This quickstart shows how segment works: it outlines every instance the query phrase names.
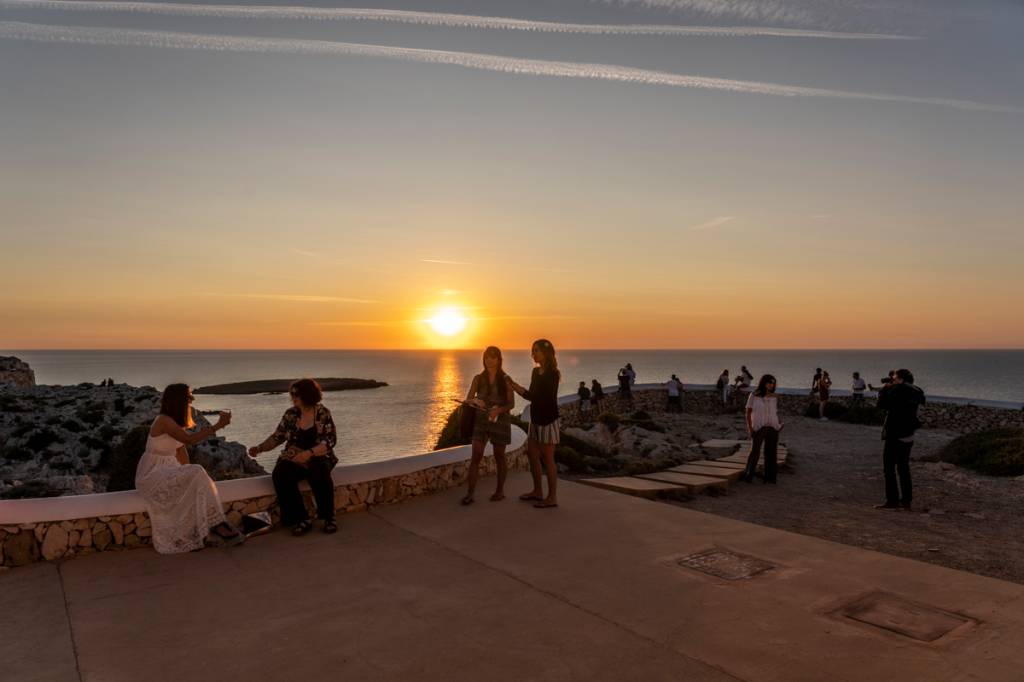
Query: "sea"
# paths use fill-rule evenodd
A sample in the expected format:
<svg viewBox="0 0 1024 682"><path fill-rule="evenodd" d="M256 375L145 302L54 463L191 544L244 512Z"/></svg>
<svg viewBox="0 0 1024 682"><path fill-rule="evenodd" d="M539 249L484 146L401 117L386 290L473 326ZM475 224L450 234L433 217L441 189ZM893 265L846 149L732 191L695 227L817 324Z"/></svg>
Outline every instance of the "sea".
<svg viewBox="0 0 1024 682"><path fill-rule="evenodd" d="M458 399L464 398L474 374L482 368L481 351L365 351L347 350L249 351L9 350L0 355L15 355L33 366L38 384L75 384L112 378L118 383L159 388L181 381L194 387L252 380L309 377L363 378L388 382L384 388L326 393L324 403L333 413L340 434L337 452L342 463L362 463L425 453L433 449L440 431ZM837 389L848 388L852 371L859 371L865 379L875 384L893 368L906 367L914 371L917 382L928 394L1024 403L1024 350L563 350L558 353L563 395L575 393L580 381L600 380L608 392L615 390L617 370L630 362L637 373L637 383L665 382L674 372L686 384L713 384L724 368L733 376L745 364L756 378L766 372L776 376L781 387L809 388L816 367L828 370ZM232 409L232 423L221 435L249 446L265 440L290 404L287 394L232 396L197 395L196 406L202 410ZM520 383L528 384L532 363L528 350L505 350L504 369ZM270 468L277 455L267 452L259 460ZM526 406L519 400L516 411Z"/></svg>

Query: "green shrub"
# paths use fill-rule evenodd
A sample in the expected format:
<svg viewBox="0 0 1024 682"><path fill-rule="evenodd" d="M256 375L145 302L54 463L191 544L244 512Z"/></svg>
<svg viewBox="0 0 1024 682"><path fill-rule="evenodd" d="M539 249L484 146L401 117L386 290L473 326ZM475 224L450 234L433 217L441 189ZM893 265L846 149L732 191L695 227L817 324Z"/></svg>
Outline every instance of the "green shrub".
<svg viewBox="0 0 1024 682"><path fill-rule="evenodd" d="M560 444L555 447L554 457L557 464L561 464L566 466L570 473L586 473L588 469L586 461L586 457L567 445Z"/></svg>
<svg viewBox="0 0 1024 682"><path fill-rule="evenodd" d="M108 491L134 490L134 480L138 462L144 452L150 429L150 425L142 424L127 431L113 452L110 465L110 476L107 487Z"/></svg>
<svg viewBox="0 0 1024 682"><path fill-rule="evenodd" d="M610 432L614 433L619 428L621 421L618 415L610 412L604 412L598 416L597 421L605 425Z"/></svg>
<svg viewBox="0 0 1024 682"><path fill-rule="evenodd" d="M47 449L51 444L64 442L52 429L44 428L32 434L28 439L25 445L29 449L38 453Z"/></svg>
<svg viewBox="0 0 1024 682"><path fill-rule="evenodd" d="M38 481L30 481L12 488L4 492L1 497L4 499L19 499L28 498L55 497L60 495L60 491L53 490L47 486L44 482Z"/></svg>
<svg viewBox="0 0 1024 682"><path fill-rule="evenodd" d="M963 435L948 443L939 453L940 460L993 476L1017 476L1024 475L1024 429L998 428Z"/></svg>
<svg viewBox="0 0 1024 682"><path fill-rule="evenodd" d="M438 450L471 443L471 438L462 439L460 431L460 424L463 409L469 409L459 404L449 415L435 445L434 449Z"/></svg>
<svg viewBox="0 0 1024 682"><path fill-rule="evenodd" d="M844 414L848 411L845 405L829 401L825 407L825 416L829 419L842 419ZM819 418L820 414L818 401L810 401L807 405L803 416L814 418Z"/></svg>

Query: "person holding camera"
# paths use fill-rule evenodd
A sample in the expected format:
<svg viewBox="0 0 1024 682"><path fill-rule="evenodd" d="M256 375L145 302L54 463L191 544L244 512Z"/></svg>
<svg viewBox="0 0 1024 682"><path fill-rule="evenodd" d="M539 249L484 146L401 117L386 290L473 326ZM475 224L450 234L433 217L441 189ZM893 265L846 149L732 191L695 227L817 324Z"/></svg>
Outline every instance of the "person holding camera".
<svg viewBox="0 0 1024 682"><path fill-rule="evenodd" d="M916 430L921 426L918 416L918 408L926 403L923 390L914 385L914 376L908 369L894 370L891 382L887 383L879 390L878 407L888 412L882 428L883 452L883 466L886 499L883 504L875 506L879 509L911 509L912 499L912 486L909 462Z"/></svg>

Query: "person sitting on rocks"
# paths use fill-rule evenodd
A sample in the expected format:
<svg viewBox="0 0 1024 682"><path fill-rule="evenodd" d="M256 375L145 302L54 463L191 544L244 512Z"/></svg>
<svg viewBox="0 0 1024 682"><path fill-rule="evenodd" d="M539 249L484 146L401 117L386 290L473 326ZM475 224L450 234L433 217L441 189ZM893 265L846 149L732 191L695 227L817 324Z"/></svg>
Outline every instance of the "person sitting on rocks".
<svg viewBox="0 0 1024 682"><path fill-rule="evenodd" d="M245 537L226 521L215 484L202 466L190 463L186 446L196 444L211 437L231 422L230 412L221 412L217 423L194 432L186 431L194 426L191 404L194 398L189 387L180 383L166 386L161 401L160 413L150 427L145 450L136 468L135 488L143 499L152 524L152 541L156 551L163 554L182 553L202 548L212 533L220 543L231 545L243 543Z"/></svg>
<svg viewBox="0 0 1024 682"><path fill-rule="evenodd" d="M318 517L323 521L323 533L331 534L338 530L334 513L334 484L330 473L339 460L333 452L337 441L335 425L331 413L322 403L322 390L315 380L306 378L293 382L289 391L293 406L285 412L275 432L259 445L250 448L249 455L253 457L285 444L271 475L280 507L282 524L291 527L295 536L306 534L313 527L298 486L302 480L308 480L316 503Z"/></svg>

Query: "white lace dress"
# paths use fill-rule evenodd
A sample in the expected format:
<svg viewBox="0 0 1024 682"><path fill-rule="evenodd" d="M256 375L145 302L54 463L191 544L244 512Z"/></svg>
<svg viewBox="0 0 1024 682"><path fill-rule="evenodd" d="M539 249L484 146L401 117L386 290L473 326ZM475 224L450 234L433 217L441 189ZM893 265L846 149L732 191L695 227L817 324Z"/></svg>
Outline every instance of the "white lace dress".
<svg viewBox="0 0 1024 682"><path fill-rule="evenodd" d="M174 455L183 444L166 434L148 438L145 451L138 463L135 480L136 488L145 501L146 509L151 520L153 544L157 552L164 554L182 553L202 548L210 528L224 522L225 518L215 485L202 466L195 464L181 465Z"/></svg>

